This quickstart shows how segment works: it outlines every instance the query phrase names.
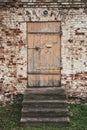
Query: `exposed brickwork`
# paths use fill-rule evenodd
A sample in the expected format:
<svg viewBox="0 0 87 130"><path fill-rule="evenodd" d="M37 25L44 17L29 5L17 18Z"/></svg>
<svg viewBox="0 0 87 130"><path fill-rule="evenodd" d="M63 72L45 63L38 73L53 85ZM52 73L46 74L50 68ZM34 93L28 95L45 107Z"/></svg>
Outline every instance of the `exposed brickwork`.
<svg viewBox="0 0 87 130"><path fill-rule="evenodd" d="M36 6L35 7L35 8L42 7L48 7L49 9L49 6L55 8L55 7L58 8L64 8L62 9L66 8L64 9L69 8L69 9L72 8L77 8L75 9L80 8L87 8L87 0L0 0L0 6L3 7L1 6L5 7L9 7L7 8L14 7L18 7L16 8L21 7L27 8L26 7L28 8Z"/></svg>
<svg viewBox="0 0 87 130"><path fill-rule="evenodd" d="M82 97L86 97L87 95L87 11L83 9L75 10L74 9L68 10L58 10L57 8L53 9L49 8L35 8L17 8L4 8L0 9L0 38L0 92L1 96L0 99L2 100L7 99L7 95L12 95L12 93L23 93L27 85L27 35L27 31L26 22L31 21L52 21L61 20L62 33L61 42L61 48L62 68L62 83L64 87L66 87L67 92L69 96ZM48 10L48 16L44 16L43 13L44 10ZM3 95L5 95L4 99Z"/></svg>
<svg viewBox="0 0 87 130"><path fill-rule="evenodd" d="M0 70L1 74L0 75L0 83L1 91L2 91L4 95L11 95L12 92L16 94L20 92L23 92L24 88L26 88L27 76L26 70L27 66L26 60L27 54L26 36L26 25L25 23L20 25L18 25L18 23L16 23L17 18L16 14L15 9L12 9L8 10L2 10L2 14L1 19L2 19L0 27L0 33L1 31L0 38Z"/></svg>
<svg viewBox="0 0 87 130"><path fill-rule="evenodd" d="M86 13L84 13L85 11L81 10L71 10L67 16L65 22L66 23L62 23L63 36L62 37L62 62L63 68L62 72L63 76L63 82L65 86L65 83L68 90L69 96L74 96L79 97L83 96L83 97L87 96L87 57L86 59L87 55L87 23L86 21L87 17ZM67 34L66 32L67 30Z"/></svg>

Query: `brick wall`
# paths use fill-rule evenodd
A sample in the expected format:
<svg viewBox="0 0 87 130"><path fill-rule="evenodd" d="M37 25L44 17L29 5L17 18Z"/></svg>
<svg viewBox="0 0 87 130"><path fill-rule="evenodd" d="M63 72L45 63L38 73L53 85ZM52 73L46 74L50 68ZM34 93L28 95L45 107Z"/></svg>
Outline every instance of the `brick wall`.
<svg viewBox="0 0 87 130"><path fill-rule="evenodd" d="M80 97L87 97L87 57L86 59L87 55L87 15L86 10L81 9L79 10L73 10L69 11L69 12L64 23L62 23L62 29L63 33L62 40L62 63L63 67L62 74L63 74L62 81L64 84L65 85L66 83L66 87L68 91L69 96Z"/></svg>
<svg viewBox="0 0 87 130"><path fill-rule="evenodd" d="M0 100L9 101L10 97L12 97L13 92L14 94L23 93L27 86L27 43L26 22L31 21L54 21L58 20L61 21L62 34L61 41L61 48L62 68L62 72L61 70L62 76L62 85L66 88L67 94L68 96L73 97L87 97L87 45L87 10L85 9L77 9L79 10L73 9L65 9L59 10L56 8L26 8L16 8L12 7L14 8L1 8L0 11L0 63ZM44 10L48 10L48 15L44 17L43 12Z"/></svg>

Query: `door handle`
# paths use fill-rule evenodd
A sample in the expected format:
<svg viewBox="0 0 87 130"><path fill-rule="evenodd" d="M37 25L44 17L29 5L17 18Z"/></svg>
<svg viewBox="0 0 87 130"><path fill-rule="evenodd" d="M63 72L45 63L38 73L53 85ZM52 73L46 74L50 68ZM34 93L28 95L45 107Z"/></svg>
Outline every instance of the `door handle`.
<svg viewBox="0 0 87 130"><path fill-rule="evenodd" d="M48 48L52 48L52 45L49 44L45 46Z"/></svg>

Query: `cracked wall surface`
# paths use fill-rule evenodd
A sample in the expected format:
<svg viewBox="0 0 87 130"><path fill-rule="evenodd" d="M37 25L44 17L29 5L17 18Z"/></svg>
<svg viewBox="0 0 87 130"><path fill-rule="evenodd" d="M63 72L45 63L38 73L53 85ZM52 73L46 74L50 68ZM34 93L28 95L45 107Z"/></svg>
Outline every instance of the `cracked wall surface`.
<svg viewBox="0 0 87 130"><path fill-rule="evenodd" d="M14 8L0 8L0 60L0 100L2 100L9 101L9 97L14 93L14 94L23 93L27 86L27 28L26 26L28 21L61 21L62 36L61 37L61 55L62 65L61 63L62 68L61 72L62 76L62 84L66 90L68 96L71 97L87 97L87 9L77 9L79 10L72 9L68 9L70 10L64 9L60 10L56 8L16 8L12 7ZM48 15L44 17L44 10L48 10Z"/></svg>

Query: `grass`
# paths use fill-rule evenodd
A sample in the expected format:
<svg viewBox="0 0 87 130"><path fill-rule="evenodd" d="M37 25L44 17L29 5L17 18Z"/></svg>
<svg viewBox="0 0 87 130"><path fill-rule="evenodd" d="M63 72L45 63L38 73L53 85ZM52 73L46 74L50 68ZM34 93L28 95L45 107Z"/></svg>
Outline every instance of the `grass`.
<svg viewBox="0 0 87 130"><path fill-rule="evenodd" d="M38 127L34 128L36 127L26 127L22 128L18 125L20 124L21 112L22 105L20 103L16 103L12 105L8 105L1 107L0 108L0 130L87 130L87 104L69 104L70 121L70 125L67 127L49 127L51 126L47 127L49 126Z"/></svg>

